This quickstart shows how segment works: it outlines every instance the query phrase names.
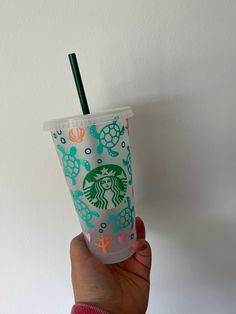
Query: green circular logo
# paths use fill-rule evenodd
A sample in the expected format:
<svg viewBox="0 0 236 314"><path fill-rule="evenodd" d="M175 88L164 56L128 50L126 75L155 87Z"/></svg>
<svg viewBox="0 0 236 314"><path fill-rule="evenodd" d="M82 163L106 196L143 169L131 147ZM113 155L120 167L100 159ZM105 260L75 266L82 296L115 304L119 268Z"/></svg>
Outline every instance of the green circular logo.
<svg viewBox="0 0 236 314"><path fill-rule="evenodd" d="M125 196L127 188L127 177L125 171L119 166L111 164L107 164L96 168L89 172L84 179L83 183L83 187L84 193L89 202L98 208L103 209L109 209L113 208L117 206L121 203Z"/></svg>

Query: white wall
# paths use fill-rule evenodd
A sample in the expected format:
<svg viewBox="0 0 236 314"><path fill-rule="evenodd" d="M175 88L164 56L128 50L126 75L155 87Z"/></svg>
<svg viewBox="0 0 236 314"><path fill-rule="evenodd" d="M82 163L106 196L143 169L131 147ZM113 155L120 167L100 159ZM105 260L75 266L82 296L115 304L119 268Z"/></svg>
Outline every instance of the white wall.
<svg viewBox="0 0 236 314"><path fill-rule="evenodd" d="M124 1L102 0L98 1L32 0L0 0L0 37L1 41L0 76L0 140L1 144L0 181L1 192L0 203L0 314L68 314L73 301L70 279L69 242L80 230L70 197L49 135L41 132L43 120L76 114L80 111L67 55L70 51L77 53L88 100L92 110L131 104L136 114L131 123L131 140L133 145L136 186L137 211L145 220L153 253L152 285L148 314L236 314L236 252L235 248L236 232L236 109L235 105L236 89L236 30L236 2L232 0L148 0Z"/></svg>

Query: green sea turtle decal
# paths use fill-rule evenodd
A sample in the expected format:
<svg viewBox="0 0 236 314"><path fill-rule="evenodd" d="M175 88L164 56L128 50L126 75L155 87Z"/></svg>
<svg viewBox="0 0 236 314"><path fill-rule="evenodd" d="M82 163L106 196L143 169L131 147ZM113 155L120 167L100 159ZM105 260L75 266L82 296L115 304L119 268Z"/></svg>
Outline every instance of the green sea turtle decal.
<svg viewBox="0 0 236 314"><path fill-rule="evenodd" d="M129 197L127 195L127 206L123 209L116 215L110 215L107 219L107 221L113 221L115 225L115 228L111 231L115 233L120 231L120 230L129 226L132 230L134 223L134 208L131 204L131 201Z"/></svg>
<svg viewBox="0 0 236 314"><path fill-rule="evenodd" d="M131 147L127 146L128 154L126 159L122 161L124 162L123 163L127 168L127 170L130 176L129 183L130 184L132 184L132 168L131 155L130 148Z"/></svg>
<svg viewBox="0 0 236 314"><path fill-rule="evenodd" d="M121 203L125 196L127 188L127 177L125 172L120 166L112 164L108 164L106 165L100 166L90 171L85 177L83 183L83 190L86 197L91 204L98 208L103 209L109 209L113 208L117 206Z"/></svg>
<svg viewBox="0 0 236 314"><path fill-rule="evenodd" d="M73 198L74 203L76 211L79 216L85 223L87 227L91 229L95 227L94 226L91 222L93 218L93 217L97 217L101 216L95 211L90 210L86 203L80 199L83 194L84 193L78 190L73 193L72 189L71 191L70 191Z"/></svg>
<svg viewBox="0 0 236 314"><path fill-rule="evenodd" d="M72 146L69 153L66 153L65 148L58 144L57 147L57 149L61 152L62 156L61 161L63 169L65 176L69 177L72 181L72 185L75 185L76 183L76 178L78 175L80 171L80 165L84 166L87 171L91 170L90 169L90 165L88 161L82 159L76 158L76 155L77 151L76 147Z"/></svg>
<svg viewBox="0 0 236 314"><path fill-rule="evenodd" d="M112 148L116 146L119 141L121 135L123 135L125 131L125 127L124 126L120 129L119 125L117 123L117 118L115 118L112 123L108 124L109 125L104 126L100 132L97 131L96 126L97 125L92 125L90 128L90 134L97 139L98 139L99 143L97 147L97 152L98 154L102 154L104 148L106 148L110 156L115 157L119 155L119 152L114 151Z"/></svg>

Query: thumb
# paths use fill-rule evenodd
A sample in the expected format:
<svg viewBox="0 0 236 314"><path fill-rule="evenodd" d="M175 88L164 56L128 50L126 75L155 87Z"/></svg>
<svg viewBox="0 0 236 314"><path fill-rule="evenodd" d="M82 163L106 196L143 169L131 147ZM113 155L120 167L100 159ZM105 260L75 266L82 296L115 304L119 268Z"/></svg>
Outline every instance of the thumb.
<svg viewBox="0 0 236 314"><path fill-rule="evenodd" d="M151 268L151 263L152 257L150 244L144 239L139 239L135 242L134 242L132 246L135 252L135 258L142 264L149 269Z"/></svg>
<svg viewBox="0 0 236 314"><path fill-rule="evenodd" d="M85 241L83 233L80 233L79 235L72 239L71 243L70 244L70 251L71 263L72 267L73 267L79 263L86 261L90 258L92 257L92 256L89 250Z"/></svg>

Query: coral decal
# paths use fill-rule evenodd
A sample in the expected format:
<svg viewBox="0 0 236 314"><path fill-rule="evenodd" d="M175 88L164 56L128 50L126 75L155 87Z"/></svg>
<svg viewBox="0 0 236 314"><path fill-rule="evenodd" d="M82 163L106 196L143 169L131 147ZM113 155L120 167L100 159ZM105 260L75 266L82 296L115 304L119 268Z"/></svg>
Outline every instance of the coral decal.
<svg viewBox="0 0 236 314"><path fill-rule="evenodd" d="M98 242L96 244L97 247L101 248L102 252L105 254L107 254L107 247L111 247L111 245L112 237L106 236L101 235L101 236L98 237Z"/></svg>

